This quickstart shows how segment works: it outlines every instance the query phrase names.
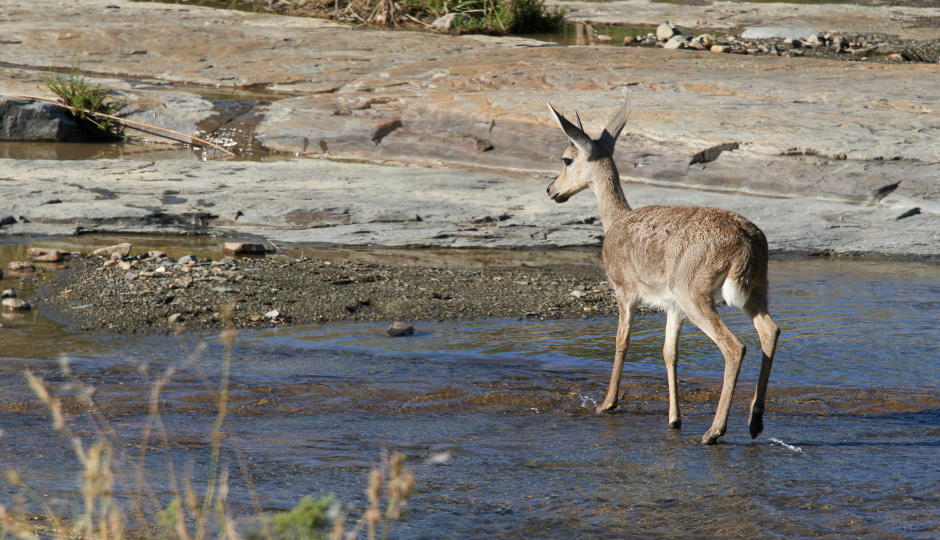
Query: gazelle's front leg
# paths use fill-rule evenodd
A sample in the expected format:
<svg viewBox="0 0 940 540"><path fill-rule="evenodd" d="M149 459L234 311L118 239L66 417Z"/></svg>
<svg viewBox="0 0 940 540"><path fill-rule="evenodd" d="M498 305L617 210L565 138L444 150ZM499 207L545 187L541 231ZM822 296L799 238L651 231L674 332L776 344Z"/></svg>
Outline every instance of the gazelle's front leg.
<svg viewBox="0 0 940 540"><path fill-rule="evenodd" d="M678 430L681 426L681 419L678 403L677 369L678 353L678 340L682 325L685 319L685 314L676 309L668 309L667 314L667 321L663 354L667 370L667 378L669 390L669 427Z"/></svg>
<svg viewBox="0 0 940 540"><path fill-rule="evenodd" d="M636 299L626 299L621 291L617 291L619 314L618 330L616 337L616 349L610 384L604 401L594 409L597 413L613 411L617 406L619 389L624 360L629 344L631 327L636 311L637 303Z"/></svg>

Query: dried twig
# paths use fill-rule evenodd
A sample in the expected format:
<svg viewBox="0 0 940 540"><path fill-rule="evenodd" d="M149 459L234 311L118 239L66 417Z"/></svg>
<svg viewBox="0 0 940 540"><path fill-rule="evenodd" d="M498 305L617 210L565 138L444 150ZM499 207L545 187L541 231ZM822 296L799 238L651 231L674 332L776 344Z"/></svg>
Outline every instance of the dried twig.
<svg viewBox="0 0 940 540"><path fill-rule="evenodd" d="M234 153L222 147L203 139L166 128L129 120L114 116L87 110L82 110L84 113L116 120L125 124L132 124L143 127L162 131L189 138L193 140L221 151L231 156L237 156ZM60 100L29 95L9 93L0 93L0 95L38 100L53 103L74 111L78 110L65 104L60 101Z"/></svg>

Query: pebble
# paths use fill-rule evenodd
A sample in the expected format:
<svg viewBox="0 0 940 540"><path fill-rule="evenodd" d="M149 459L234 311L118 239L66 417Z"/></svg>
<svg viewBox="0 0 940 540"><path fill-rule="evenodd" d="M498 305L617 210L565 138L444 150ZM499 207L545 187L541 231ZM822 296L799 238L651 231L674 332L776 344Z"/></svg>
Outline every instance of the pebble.
<svg viewBox="0 0 940 540"><path fill-rule="evenodd" d="M177 263L179 265L186 265L198 263L198 257L191 255L186 255L178 260Z"/></svg>
<svg viewBox="0 0 940 540"><path fill-rule="evenodd" d="M8 310L23 311L27 311L31 309L30 304L24 301L17 298L7 298L2 301L2 306Z"/></svg>
<svg viewBox="0 0 940 540"><path fill-rule="evenodd" d="M264 314L264 317L270 320L272 320L276 319L281 316L280 312L277 310L272 310Z"/></svg>
<svg viewBox="0 0 940 540"><path fill-rule="evenodd" d="M167 318L168 323L172 325L175 324L181 323L185 321L183 314L179 313L174 313Z"/></svg>
<svg viewBox="0 0 940 540"><path fill-rule="evenodd" d="M710 48L711 53L730 53L731 51L731 47L726 45L715 45Z"/></svg>
<svg viewBox="0 0 940 540"><path fill-rule="evenodd" d="M387 336L392 337L399 337L413 335L415 330L413 326L400 322L394 322L385 332Z"/></svg>

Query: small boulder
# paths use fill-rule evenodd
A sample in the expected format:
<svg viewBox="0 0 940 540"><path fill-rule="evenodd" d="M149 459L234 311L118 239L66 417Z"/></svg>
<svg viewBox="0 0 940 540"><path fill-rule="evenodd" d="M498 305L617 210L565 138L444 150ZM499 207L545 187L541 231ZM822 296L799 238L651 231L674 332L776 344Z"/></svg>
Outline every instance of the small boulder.
<svg viewBox="0 0 940 540"><path fill-rule="evenodd" d="M399 322L395 322L385 332L387 336L392 337L399 337L413 335L414 333L414 327L405 323Z"/></svg>
<svg viewBox="0 0 940 540"><path fill-rule="evenodd" d="M674 26L667 22L658 26L656 32L656 38L660 41L666 41L678 34Z"/></svg>
<svg viewBox="0 0 940 540"><path fill-rule="evenodd" d="M117 265L120 263L116 260L112 259L105 261L102 266L105 268L112 267Z"/></svg>
<svg viewBox="0 0 940 540"><path fill-rule="evenodd" d="M198 257L191 255L187 255L180 258L177 262L177 264L182 265L186 265L198 263Z"/></svg>
<svg viewBox="0 0 940 540"><path fill-rule="evenodd" d="M819 46L825 44L825 39L817 34L812 34L807 38L806 42L814 46Z"/></svg>
<svg viewBox="0 0 940 540"><path fill-rule="evenodd" d="M160 251L150 251L147 253L147 257L156 259L159 258L164 258L168 255L164 252Z"/></svg>
<svg viewBox="0 0 940 540"><path fill-rule="evenodd" d="M31 310L31 306L26 302L17 298L7 298L2 301L2 306L8 310L19 311L26 311Z"/></svg>
<svg viewBox="0 0 940 540"><path fill-rule="evenodd" d="M110 258L112 258L115 253L120 254L121 257L127 257L132 249L132 244L128 243L119 244L100 249L93 251L94 255Z"/></svg>
<svg viewBox="0 0 940 540"><path fill-rule="evenodd" d="M1 218L0 219L0 227L16 224L17 220L12 216L5 216Z"/></svg>
<svg viewBox="0 0 940 540"><path fill-rule="evenodd" d="M626 36L623 41L623 45L626 46L636 46L639 40L636 36Z"/></svg>
<svg viewBox="0 0 940 540"><path fill-rule="evenodd" d="M717 44L717 40L709 34L703 34L698 36L697 36L696 40L700 41L705 47L709 48Z"/></svg>
<svg viewBox="0 0 940 540"><path fill-rule="evenodd" d="M268 312L264 314L265 319L273 320L279 318L281 314L280 313L279 311L275 309Z"/></svg>
<svg viewBox="0 0 940 540"><path fill-rule="evenodd" d="M836 52L840 52L848 48L849 44L848 40L844 37L840 36L833 36L830 41L829 46L830 50Z"/></svg>
<svg viewBox="0 0 940 540"><path fill-rule="evenodd" d="M726 45L715 45L710 48L711 53L730 53L731 51L731 47Z"/></svg>
<svg viewBox="0 0 940 540"><path fill-rule="evenodd" d="M59 251L54 249L36 248L31 248L29 251L28 256L34 262L60 262L64 259L64 255Z"/></svg>
<svg viewBox="0 0 940 540"><path fill-rule="evenodd" d="M665 49L672 49L676 50L681 49L687 49L687 41L684 37L680 36L674 36L667 41L664 46Z"/></svg>
<svg viewBox="0 0 940 540"><path fill-rule="evenodd" d="M17 295L14 288L10 288L12 289L3 290L0 294L0 298L17 298Z"/></svg>
<svg viewBox="0 0 940 540"><path fill-rule="evenodd" d="M12 272L33 272L36 268L31 264L27 262L23 261L11 261L8 266Z"/></svg>
<svg viewBox="0 0 940 540"><path fill-rule="evenodd" d="M260 254L262 255L266 253L266 249L264 245L259 243L233 242L225 242L223 245L223 253L242 254Z"/></svg>
<svg viewBox="0 0 940 540"><path fill-rule="evenodd" d="M598 35L597 34L596 39L599 44L612 44L613 40L614 39L609 36L605 35Z"/></svg>

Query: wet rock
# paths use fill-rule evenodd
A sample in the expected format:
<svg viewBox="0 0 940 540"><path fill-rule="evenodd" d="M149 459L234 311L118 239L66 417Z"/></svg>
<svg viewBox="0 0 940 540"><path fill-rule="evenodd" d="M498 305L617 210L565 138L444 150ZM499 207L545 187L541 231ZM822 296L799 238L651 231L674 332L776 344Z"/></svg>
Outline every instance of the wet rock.
<svg viewBox="0 0 940 540"><path fill-rule="evenodd" d="M133 246L129 243L123 243L99 249L94 251L94 255L111 258L116 254L123 258L128 256Z"/></svg>
<svg viewBox="0 0 940 540"><path fill-rule="evenodd" d="M181 313L174 313L167 318L167 322L171 325L181 323L185 321L185 316Z"/></svg>
<svg viewBox="0 0 940 540"><path fill-rule="evenodd" d="M19 311L26 311L31 310L30 304L24 301L17 298L7 298L2 301L2 306L8 310Z"/></svg>
<svg viewBox="0 0 940 540"><path fill-rule="evenodd" d="M32 272L36 270L35 266L34 266L28 262L22 261L13 261L8 264L9 269L14 272Z"/></svg>
<svg viewBox="0 0 940 540"><path fill-rule="evenodd" d="M445 31L445 32L453 30L462 24L469 21L469 16L459 13L450 13L436 19L430 26L431 30Z"/></svg>
<svg viewBox="0 0 940 540"><path fill-rule="evenodd" d="M265 254L266 252L265 245L257 243L235 242L227 242L223 244L223 253L242 254Z"/></svg>
<svg viewBox="0 0 940 540"><path fill-rule="evenodd" d="M36 248L30 248L28 255L32 260L34 262L59 262L64 260L64 255L59 251L54 249Z"/></svg>
<svg viewBox="0 0 940 540"><path fill-rule="evenodd" d="M17 293L16 295L15 289L11 288L12 289L7 289L2 291L2 293L0 293L0 298L17 298Z"/></svg>
<svg viewBox="0 0 940 540"><path fill-rule="evenodd" d="M20 100L0 97L0 140L21 141L44 141L83 142L89 139L88 133L84 130L73 120L69 111L63 107L52 103L28 99Z"/></svg>
<svg viewBox="0 0 940 540"><path fill-rule="evenodd" d="M414 327L405 323L399 322L395 322L385 332L387 336L392 337L399 337L413 335L414 333Z"/></svg>
<svg viewBox="0 0 940 540"><path fill-rule="evenodd" d="M658 26L656 32L656 36L657 40L662 41L666 41L679 33L674 26L667 22Z"/></svg>

